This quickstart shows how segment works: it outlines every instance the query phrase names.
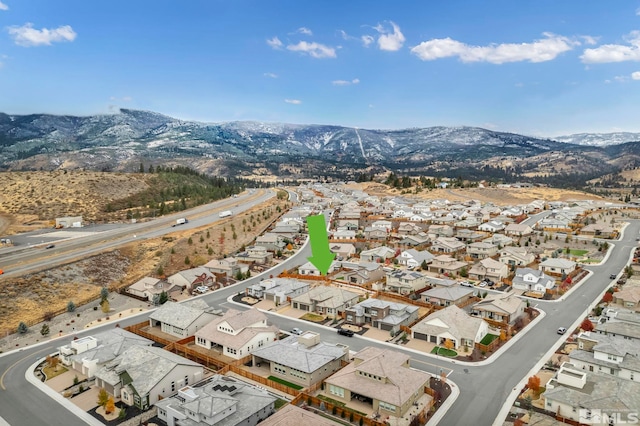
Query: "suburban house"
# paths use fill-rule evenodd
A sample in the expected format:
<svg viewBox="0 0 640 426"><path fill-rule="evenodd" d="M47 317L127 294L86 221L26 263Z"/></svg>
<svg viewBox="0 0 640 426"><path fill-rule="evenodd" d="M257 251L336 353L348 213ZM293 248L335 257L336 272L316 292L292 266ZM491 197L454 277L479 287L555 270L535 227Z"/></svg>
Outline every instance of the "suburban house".
<svg viewBox="0 0 640 426"><path fill-rule="evenodd" d="M420 370L410 368L410 356L405 354L387 349L381 349L374 347L366 347L355 354L352 362L325 380L325 388L331 397L349 404L351 400L355 398L370 402L373 411L398 417L404 416L411 407L422 397L428 398L427 408L433 404L431 397L425 395L425 388L428 387L431 375Z"/></svg>
<svg viewBox="0 0 640 426"><path fill-rule="evenodd" d="M579 232L582 235L588 235L596 237L607 238L611 238L615 236L617 232L616 232L615 228L605 224L599 224L593 223L588 225L587 225L580 229Z"/></svg>
<svg viewBox="0 0 640 426"><path fill-rule="evenodd" d="M154 298L158 298L163 291L168 295L175 286L168 282L157 278L149 277L145 277L130 286L126 289L126 292L137 297L144 298L153 303Z"/></svg>
<svg viewBox="0 0 640 426"><path fill-rule="evenodd" d="M448 255L442 255L435 257L429 266L429 271L450 276L457 274L464 268L465 268L469 265L465 262L456 260L456 259Z"/></svg>
<svg viewBox="0 0 640 426"><path fill-rule="evenodd" d="M373 240L382 241L386 239L388 235L388 233L385 229L381 228L376 228L371 226L367 226L364 230L364 237L369 240Z"/></svg>
<svg viewBox="0 0 640 426"><path fill-rule="evenodd" d="M335 279L344 281L350 284L356 284L360 285L369 284L380 280L385 276L385 272L381 264L372 262L361 262L357 263L349 262L342 262L340 271L335 274Z"/></svg>
<svg viewBox="0 0 640 426"><path fill-rule="evenodd" d="M478 226L478 230L481 231L495 233L502 231L505 229L505 224L499 221L492 220L487 222L486 222Z"/></svg>
<svg viewBox="0 0 640 426"><path fill-rule="evenodd" d="M493 256L498 253L498 246L494 244L485 242L475 242L469 244L466 248L467 254L473 259L485 259Z"/></svg>
<svg viewBox="0 0 640 426"><path fill-rule="evenodd" d="M510 246L514 244L514 240L510 237L503 234L495 234L490 237L484 239L481 241L491 243L497 245L499 248L502 247Z"/></svg>
<svg viewBox="0 0 640 426"><path fill-rule="evenodd" d="M564 362L554 377L545 384L546 389L542 396L545 402L545 410L555 413L556 416L578 424L608 425L628 422L625 417L625 413L637 413L640 402L640 382L628 380L611 375L583 370L568 362ZM622 417L616 419L610 423L609 418L603 418L602 413L619 413Z"/></svg>
<svg viewBox="0 0 640 426"><path fill-rule="evenodd" d="M520 236L528 236L533 233L533 229L529 226L525 224L520 224L512 223L507 225L504 231L506 235L522 237Z"/></svg>
<svg viewBox="0 0 640 426"><path fill-rule="evenodd" d="M309 283L301 280L275 277L273 278L264 279L257 283L246 288L245 293L255 298L273 301L277 305L287 303L289 299L305 293L309 290Z"/></svg>
<svg viewBox="0 0 640 426"><path fill-rule="evenodd" d="M529 291L533 291L541 293L546 293L548 290L552 290L555 286L555 279L545 274L544 272L530 268L517 268L516 271L515 276L512 281L512 287L515 289Z"/></svg>
<svg viewBox="0 0 640 426"><path fill-rule="evenodd" d="M420 251L413 249L409 249L400 253L400 254L397 258L399 264L404 265L410 268L414 268L422 266L423 263L428 264L436 257L428 251Z"/></svg>
<svg viewBox="0 0 640 426"><path fill-rule="evenodd" d="M454 253L466 250L466 245L462 242L453 237L437 237L431 247L431 251L441 253Z"/></svg>
<svg viewBox="0 0 640 426"><path fill-rule="evenodd" d="M458 222L456 225L457 231L456 229L455 238L462 242L468 243L479 242L486 238L486 234L481 232L477 232L473 229L459 228L457 227L462 224ZM469 224L465 224L466 226L470 226Z"/></svg>
<svg viewBox="0 0 640 426"><path fill-rule="evenodd" d="M356 238L356 230L344 228L345 227L341 227L332 232L331 237L332 240L342 240L340 241L349 240L355 240Z"/></svg>
<svg viewBox="0 0 640 426"><path fill-rule="evenodd" d="M241 262L250 264L254 264L252 263L263 265L272 262L273 258L273 253L269 251L263 246L257 246L255 245L246 247L245 251L237 254L236 257L240 263Z"/></svg>
<svg viewBox="0 0 640 426"><path fill-rule="evenodd" d="M132 346L98 370L95 374L95 384L126 404L145 410L160 400L174 394L178 389L201 380L204 375L204 367L196 362L189 360L164 349L152 346Z"/></svg>
<svg viewBox="0 0 640 426"><path fill-rule="evenodd" d="M638 312L640 312L640 285L636 284L638 282L629 280L624 286L622 290L613 293L613 303L617 305L623 306L624 308Z"/></svg>
<svg viewBox="0 0 640 426"><path fill-rule="evenodd" d="M266 315L257 309L251 309L244 311L230 310L219 316L195 333L195 344L209 350L213 349L218 350L224 355L236 359L240 359L248 355L254 350L276 340L279 331L276 326L268 325Z"/></svg>
<svg viewBox="0 0 640 426"><path fill-rule="evenodd" d="M228 257L221 259L214 259L203 265L204 268L208 269L211 273L216 274L223 274L230 278L235 278L239 272L245 275L248 270L248 265L239 263L237 258L233 257Z"/></svg>
<svg viewBox="0 0 640 426"><path fill-rule="evenodd" d="M539 229L552 230L565 229L569 229L572 219L562 214L556 213L552 213L552 214L542 219L536 224Z"/></svg>
<svg viewBox="0 0 640 426"><path fill-rule="evenodd" d="M268 418L260 422L260 426L295 426L299 425L310 426L336 426L335 422L315 413L292 404L286 404L275 413Z"/></svg>
<svg viewBox="0 0 640 426"><path fill-rule="evenodd" d="M448 225L433 224L429 226L427 233L434 236L435 238L446 237L453 237L454 231L452 227Z"/></svg>
<svg viewBox="0 0 640 426"><path fill-rule="evenodd" d="M637 322L622 321L618 319L621 313L618 313L615 319L606 321L607 322L596 324L594 332L605 335L610 334L623 337L630 340L640 340L640 328Z"/></svg>
<svg viewBox="0 0 640 426"><path fill-rule="evenodd" d="M419 226L414 223L404 222L398 226L397 232L398 234L403 236L410 235L416 235L424 231L423 230L420 226Z"/></svg>
<svg viewBox="0 0 640 426"><path fill-rule="evenodd" d="M450 287L436 287L420 293L420 298L426 302L434 305L446 307L452 305L456 305L461 306L473 299L475 291L473 288L458 286L454 286Z"/></svg>
<svg viewBox="0 0 640 426"><path fill-rule="evenodd" d="M281 340L277 340L265 346L258 348L252 352L252 366L269 366L269 374L304 387L308 387L323 380L340 369L343 361L349 361L349 347L344 345L322 342L319 334L307 330L300 336L293 335Z"/></svg>
<svg viewBox="0 0 640 426"><path fill-rule="evenodd" d="M346 310L346 323L360 326L365 324L369 324L373 327L382 330L397 333L400 329L401 325L408 326L417 320L419 311L417 306L410 305L371 298L369 298L351 307Z"/></svg>
<svg viewBox="0 0 640 426"><path fill-rule="evenodd" d="M62 363L67 366L89 378L94 377L96 371L115 358L129 348L133 346L150 346L155 342L120 328L114 328L96 334L92 336L87 336L71 341L70 343L59 348L59 357Z"/></svg>
<svg viewBox="0 0 640 426"><path fill-rule="evenodd" d="M447 340L453 342L453 348L459 350L463 348L470 350L485 337L489 330L489 326L487 322L482 319L469 316L465 311L455 305L452 305L432 313L411 328L412 332L412 338L434 343L437 345L444 345Z"/></svg>
<svg viewBox="0 0 640 426"><path fill-rule="evenodd" d="M395 256L396 251L395 250L385 246L381 246L367 250L363 250L360 254L360 260L366 262L373 262L384 263L386 260L393 259Z"/></svg>
<svg viewBox="0 0 640 426"><path fill-rule="evenodd" d="M492 294L472 305L470 313L475 316L484 319L504 324L504 326L514 325L516 321L524 316L526 306L526 302L517 296L510 294L500 294L496 295Z"/></svg>
<svg viewBox="0 0 640 426"><path fill-rule="evenodd" d="M505 264L491 258L487 258L481 260L475 264L469 269L468 274L470 278L479 280L487 278L499 283L501 280L509 275L509 267Z"/></svg>
<svg viewBox="0 0 640 426"><path fill-rule="evenodd" d="M160 327L161 331L181 339L194 335L200 329L214 319L219 311L209 306L202 299L197 299L182 303L178 303L169 301L162 305L149 315L149 323L151 327Z"/></svg>
<svg viewBox="0 0 640 426"><path fill-rule="evenodd" d="M356 254L356 249L354 245L349 243L330 243L330 251L336 254L338 260L346 259L350 258Z"/></svg>
<svg viewBox="0 0 640 426"><path fill-rule="evenodd" d="M424 233L413 235L405 235L402 239L398 241L398 244L405 246L417 246L429 243L431 240L428 234Z"/></svg>
<svg viewBox="0 0 640 426"><path fill-rule="evenodd" d="M515 266L525 266L529 265L535 261L535 255L531 253L524 247L507 246L503 248L500 252L499 262L503 263L512 267Z"/></svg>
<svg viewBox="0 0 640 426"><path fill-rule="evenodd" d="M301 275L318 276L322 275L320 271L312 262L308 262L298 267L298 273ZM327 271L327 274L333 273L338 265L338 262L334 260L330 265Z"/></svg>
<svg viewBox="0 0 640 426"><path fill-rule="evenodd" d="M386 287L387 291L398 293L404 295L420 290L427 286L427 276L415 271L410 271L394 270L386 274Z"/></svg>
<svg viewBox="0 0 640 426"><path fill-rule="evenodd" d="M291 299L291 304L293 308L326 316L329 318L336 318L349 307L358 302L360 294L335 287L320 285L310 289L308 292Z"/></svg>
<svg viewBox="0 0 640 426"><path fill-rule="evenodd" d="M220 375L214 375L202 385L181 387L175 396L160 400L155 404L158 418L170 426L186 426L209 425L226 426L239 425L254 426L267 418L275 412L275 402L277 398L264 389L232 377Z"/></svg>
<svg viewBox="0 0 640 426"><path fill-rule="evenodd" d="M579 347L570 353L570 361L575 367L592 372L600 372L606 374L610 374L628 380L638 380L640 377L640 341L626 339L621 336L607 335L589 332L583 332L578 335L577 341Z"/></svg>
<svg viewBox="0 0 640 426"><path fill-rule="evenodd" d="M360 222L361 214L359 210L352 210L348 211L342 211L338 214L337 221L337 226L342 226L355 225L356 229L360 226Z"/></svg>
<svg viewBox="0 0 640 426"><path fill-rule="evenodd" d="M208 286L212 287L216 282L216 278L206 267L198 267L180 271L168 277L167 280L170 284L181 287L183 289L192 292L197 286Z"/></svg>
<svg viewBox="0 0 640 426"><path fill-rule="evenodd" d="M458 285L458 281L451 279L443 278L431 277L427 277L427 283L429 286L436 287L442 287L446 288Z"/></svg>
<svg viewBox="0 0 640 426"><path fill-rule="evenodd" d="M283 251L286 247L285 237L281 235L276 234L269 232L267 232L255 238L256 239L254 245L264 247L268 251L272 252Z"/></svg>
<svg viewBox="0 0 640 426"><path fill-rule="evenodd" d="M567 276L576 270L577 263L568 259L560 258L548 258L539 264L539 270L549 275L556 276Z"/></svg>

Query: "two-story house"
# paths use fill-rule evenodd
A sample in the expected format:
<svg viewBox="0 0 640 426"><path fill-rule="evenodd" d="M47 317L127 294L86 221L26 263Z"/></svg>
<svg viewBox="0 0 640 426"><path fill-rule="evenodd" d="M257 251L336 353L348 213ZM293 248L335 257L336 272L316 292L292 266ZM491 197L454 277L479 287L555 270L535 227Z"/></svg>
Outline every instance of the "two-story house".
<svg viewBox="0 0 640 426"><path fill-rule="evenodd" d="M431 251L439 253L453 253L465 251L466 247L465 243L461 242L455 238L451 237L437 237L431 247Z"/></svg>
<svg viewBox="0 0 640 426"><path fill-rule="evenodd" d="M427 284L427 276L415 271L410 271L394 270L386 274L386 290L392 292L404 295L423 289Z"/></svg>
<svg viewBox="0 0 640 426"><path fill-rule="evenodd" d="M476 263L469 269L468 274L470 278L479 280L488 278L496 282L498 282L509 275L509 269L507 265L491 258L485 258Z"/></svg>
<svg viewBox="0 0 640 426"><path fill-rule="evenodd" d="M527 248L523 247L508 246L501 249L500 254L499 261L511 267L522 266L527 266L535 261L535 255L527 250Z"/></svg>
<svg viewBox="0 0 640 426"><path fill-rule="evenodd" d="M554 288L556 284L555 279L547 275L542 271L529 268L518 268L512 281L512 285L514 289L544 293Z"/></svg>
<svg viewBox="0 0 640 426"><path fill-rule="evenodd" d="M320 285L312 288L307 292L291 299L291 304L293 308L326 316L329 318L337 318L349 307L353 305L359 300L360 294L355 292L348 291L340 288L329 286Z"/></svg>
<svg viewBox="0 0 640 426"><path fill-rule="evenodd" d="M510 294L492 294L487 297L473 304L470 313L480 318L503 324L505 327L514 325L516 321L525 315L526 302L517 296Z"/></svg>
<svg viewBox="0 0 640 426"><path fill-rule="evenodd" d="M346 310L346 324L361 325L368 324L375 328L396 333L400 330L401 325L409 326L418 318L419 308L416 306L409 305L377 299L369 298L351 307Z"/></svg>
<svg viewBox="0 0 640 426"><path fill-rule="evenodd" d="M456 259L448 255L442 255L435 257L429 266L429 271L450 276L460 273L463 268L467 268L468 264L465 262L456 260Z"/></svg>
<svg viewBox="0 0 640 426"><path fill-rule="evenodd" d="M475 242L469 244L466 248L467 254L473 259L484 259L492 257L498 253L498 246L494 244L485 242Z"/></svg>
<svg viewBox="0 0 640 426"><path fill-rule="evenodd" d="M404 265L410 268L420 267L424 264L429 264L436 257L428 251L420 251L413 249L409 249L400 253L398 257L398 262L400 265Z"/></svg>

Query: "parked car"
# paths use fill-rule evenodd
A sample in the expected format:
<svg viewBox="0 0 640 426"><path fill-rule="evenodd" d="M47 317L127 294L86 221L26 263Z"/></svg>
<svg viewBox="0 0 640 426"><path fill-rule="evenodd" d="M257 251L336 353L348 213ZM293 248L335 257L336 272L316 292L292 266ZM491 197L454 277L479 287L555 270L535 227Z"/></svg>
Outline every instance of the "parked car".
<svg viewBox="0 0 640 426"><path fill-rule="evenodd" d="M353 330L340 328L340 329L337 330L338 334L346 336L351 337L354 335L354 332L352 331Z"/></svg>
<svg viewBox="0 0 640 426"><path fill-rule="evenodd" d="M610 279L615 279L617 278L617 274L611 274L610 277Z"/></svg>
<svg viewBox="0 0 640 426"><path fill-rule="evenodd" d="M566 333L567 329L564 327L560 327L559 329L558 327L557 334L558 334L562 335Z"/></svg>
<svg viewBox="0 0 640 426"><path fill-rule="evenodd" d="M46 246L45 249L51 249L55 247L55 246L54 244L50 244Z"/></svg>
<svg viewBox="0 0 640 426"><path fill-rule="evenodd" d="M487 285L488 284L484 281L483 281L479 283L479 286L482 287L486 287Z"/></svg>
<svg viewBox="0 0 640 426"><path fill-rule="evenodd" d="M460 283L461 286L468 287L473 287L473 283L472 285L471 283L467 281L464 281Z"/></svg>
<svg viewBox="0 0 640 426"><path fill-rule="evenodd" d="M209 289L209 287L207 286L198 286L197 288L196 286L196 291L203 294L207 292Z"/></svg>
<svg viewBox="0 0 640 426"><path fill-rule="evenodd" d="M303 333L304 332L300 329L296 327L295 327L291 329L290 333L296 335L302 335Z"/></svg>

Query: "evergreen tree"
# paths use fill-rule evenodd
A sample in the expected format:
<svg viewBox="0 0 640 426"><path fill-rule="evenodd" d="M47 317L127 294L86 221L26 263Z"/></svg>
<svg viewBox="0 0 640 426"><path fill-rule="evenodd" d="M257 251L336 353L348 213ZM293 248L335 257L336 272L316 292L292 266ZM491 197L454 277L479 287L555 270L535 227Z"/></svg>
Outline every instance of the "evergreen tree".
<svg viewBox="0 0 640 426"><path fill-rule="evenodd" d="M166 291L162 291L159 296L159 300L158 303L162 305L162 304L166 303L169 299L168 295Z"/></svg>
<svg viewBox="0 0 640 426"><path fill-rule="evenodd" d="M76 307L73 301L69 301L66 308L68 313L74 312L76 309Z"/></svg>
<svg viewBox="0 0 640 426"><path fill-rule="evenodd" d="M41 329L40 332L42 336L46 336L50 333L50 329L48 325L46 323L44 324L43 324Z"/></svg>
<svg viewBox="0 0 640 426"><path fill-rule="evenodd" d="M27 333L28 329L28 327L25 322L20 322L17 330L19 334L23 334Z"/></svg>

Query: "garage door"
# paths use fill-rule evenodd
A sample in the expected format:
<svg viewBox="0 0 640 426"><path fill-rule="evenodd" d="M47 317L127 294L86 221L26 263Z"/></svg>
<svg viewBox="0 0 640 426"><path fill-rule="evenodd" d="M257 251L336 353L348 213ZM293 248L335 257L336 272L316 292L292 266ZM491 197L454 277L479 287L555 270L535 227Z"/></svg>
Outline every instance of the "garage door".
<svg viewBox="0 0 640 426"><path fill-rule="evenodd" d="M426 341L428 336L426 334L420 333L414 333L414 337L415 339L424 340Z"/></svg>

